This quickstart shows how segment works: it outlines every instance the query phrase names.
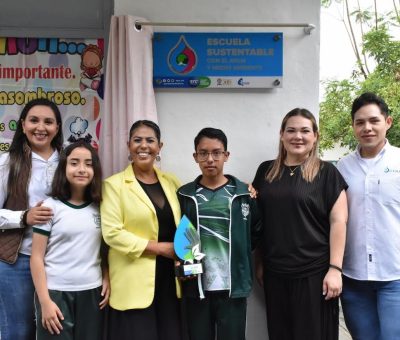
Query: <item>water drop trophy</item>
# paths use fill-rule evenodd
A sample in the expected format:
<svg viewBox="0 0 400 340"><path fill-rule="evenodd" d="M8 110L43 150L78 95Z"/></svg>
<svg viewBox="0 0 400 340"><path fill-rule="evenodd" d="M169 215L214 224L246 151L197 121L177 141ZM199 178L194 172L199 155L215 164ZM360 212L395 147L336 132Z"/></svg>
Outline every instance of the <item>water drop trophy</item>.
<svg viewBox="0 0 400 340"><path fill-rule="evenodd" d="M175 266L175 275L178 277L186 277L203 273L203 265L201 261L206 255L200 252L200 238L196 230L193 225L187 217L184 214L175 233L174 242L174 249L176 254L180 260L180 264Z"/></svg>

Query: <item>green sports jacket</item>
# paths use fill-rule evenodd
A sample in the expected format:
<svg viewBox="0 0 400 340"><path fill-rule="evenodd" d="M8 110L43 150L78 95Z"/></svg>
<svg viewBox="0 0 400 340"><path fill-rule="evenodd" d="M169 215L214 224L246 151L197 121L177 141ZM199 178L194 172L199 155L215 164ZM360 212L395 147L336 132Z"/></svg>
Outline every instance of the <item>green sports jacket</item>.
<svg viewBox="0 0 400 340"><path fill-rule="evenodd" d="M251 198L248 189L248 185L229 175L225 175L236 187L236 191L231 200L230 214L231 216L229 229L230 249L229 253L230 285L229 296L232 298L245 297L249 296L252 286L253 277L252 252L259 240L261 239L262 229L261 217L258 211L256 200ZM200 175L196 180L185 185L178 189L177 193L181 208L182 214L185 214L199 232L198 227L199 222L197 201L195 197L197 185L201 178ZM204 298L200 274L197 279L187 280L182 282L183 296Z"/></svg>

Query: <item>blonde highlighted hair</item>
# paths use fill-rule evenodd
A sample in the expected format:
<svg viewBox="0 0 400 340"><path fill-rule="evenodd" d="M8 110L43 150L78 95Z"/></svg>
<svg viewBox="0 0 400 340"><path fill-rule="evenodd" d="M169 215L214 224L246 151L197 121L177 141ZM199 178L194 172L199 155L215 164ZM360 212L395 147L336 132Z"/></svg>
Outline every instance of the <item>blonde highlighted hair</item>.
<svg viewBox="0 0 400 340"><path fill-rule="evenodd" d="M286 127L287 122L291 117L300 116L307 119L311 121L312 125L313 132L316 134L317 138L309 155L305 162L300 166L303 179L307 182L312 182L318 173L320 169L322 163L318 156L318 151L319 135L318 128L315 117L311 112L306 109L302 108L295 108L286 114L282 122L280 132L282 134ZM281 178L284 170L285 162L287 156L287 152L283 144L282 140L280 140L279 147L279 151L278 155L276 159L268 170L265 176L266 180L270 183L275 180Z"/></svg>

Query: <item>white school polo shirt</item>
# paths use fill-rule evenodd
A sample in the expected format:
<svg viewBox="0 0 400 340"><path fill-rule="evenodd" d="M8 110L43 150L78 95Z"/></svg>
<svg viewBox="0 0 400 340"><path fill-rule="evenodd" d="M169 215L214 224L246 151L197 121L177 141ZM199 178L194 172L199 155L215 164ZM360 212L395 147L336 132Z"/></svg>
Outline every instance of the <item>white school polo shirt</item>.
<svg viewBox="0 0 400 340"><path fill-rule="evenodd" d="M46 224L33 226L33 232L48 236L48 241L44 261L48 289L64 291L79 291L91 289L101 286L102 282L101 262L100 258L101 232L100 215L98 207L93 204L94 203L77 206L70 203L49 198L44 201L43 205L51 208L54 214L53 218Z"/></svg>

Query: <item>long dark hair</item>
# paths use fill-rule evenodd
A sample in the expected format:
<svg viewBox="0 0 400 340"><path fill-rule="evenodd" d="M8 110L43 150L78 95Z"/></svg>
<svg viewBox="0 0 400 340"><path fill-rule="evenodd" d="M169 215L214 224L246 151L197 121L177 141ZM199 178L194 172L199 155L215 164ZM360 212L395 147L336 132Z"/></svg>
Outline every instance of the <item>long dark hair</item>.
<svg viewBox="0 0 400 340"><path fill-rule="evenodd" d="M58 131L51 142L51 146L60 152L63 142L62 125L61 114L56 104L49 100L44 98L39 98L28 102L23 109L17 122L17 126L16 131L9 149L9 172L7 188L7 206L13 206L17 205L20 210L28 208L29 197L28 196L28 185L31 173L32 159L30 144L26 136L23 132L22 124L31 109L35 106L45 106L51 109L55 116L58 127Z"/></svg>
<svg viewBox="0 0 400 340"><path fill-rule="evenodd" d="M92 159L92 164L94 175L90 184L86 187L84 200L88 202L100 203L102 198L102 193L101 189L102 185L102 171L99 157L96 150L88 143L82 140L80 140L66 147L61 153L60 160L53 179L51 191L49 196L59 200L66 201L71 198L71 187L66 177L66 173L67 159L74 149L79 148L84 148L90 151Z"/></svg>

